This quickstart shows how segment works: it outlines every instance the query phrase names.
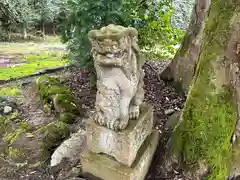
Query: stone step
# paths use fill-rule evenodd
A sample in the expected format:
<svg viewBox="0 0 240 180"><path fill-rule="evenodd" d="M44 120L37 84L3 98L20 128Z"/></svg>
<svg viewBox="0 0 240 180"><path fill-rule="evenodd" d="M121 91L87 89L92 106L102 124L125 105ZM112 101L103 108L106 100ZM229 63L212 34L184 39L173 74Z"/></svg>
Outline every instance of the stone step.
<svg viewBox="0 0 240 180"><path fill-rule="evenodd" d="M82 172L86 173L104 180L144 180L150 166L159 141L159 132L155 130L154 130L150 136L148 136L142 145L137 155L136 159L131 167L126 166L118 162L114 159L106 155L93 153L90 151L86 149L83 152L80 156L82 168Z"/></svg>

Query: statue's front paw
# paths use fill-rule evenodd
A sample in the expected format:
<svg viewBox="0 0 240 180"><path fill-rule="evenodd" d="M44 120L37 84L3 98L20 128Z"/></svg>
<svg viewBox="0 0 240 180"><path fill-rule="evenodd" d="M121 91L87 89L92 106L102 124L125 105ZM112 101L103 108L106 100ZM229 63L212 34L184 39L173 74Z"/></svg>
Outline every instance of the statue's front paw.
<svg viewBox="0 0 240 180"><path fill-rule="evenodd" d="M106 123L106 127L109 129L116 131L119 130L119 121L117 120L110 120L112 121L109 121Z"/></svg>
<svg viewBox="0 0 240 180"><path fill-rule="evenodd" d="M106 123L107 128L111 129L115 131L117 131L122 130L126 128L128 124L129 117L127 117L129 116L118 119L114 121L110 121Z"/></svg>
<svg viewBox="0 0 240 180"><path fill-rule="evenodd" d="M138 119L140 114L140 110L139 106L130 106L129 111L129 115L130 119Z"/></svg>
<svg viewBox="0 0 240 180"><path fill-rule="evenodd" d="M94 116L94 121L98 124L103 126L105 123L104 117L102 113L98 112L96 112Z"/></svg>
<svg viewBox="0 0 240 180"><path fill-rule="evenodd" d="M122 117L119 121L119 125L117 126L119 126L119 130L122 130L126 128L128 124L129 120L129 116L124 116L126 117Z"/></svg>

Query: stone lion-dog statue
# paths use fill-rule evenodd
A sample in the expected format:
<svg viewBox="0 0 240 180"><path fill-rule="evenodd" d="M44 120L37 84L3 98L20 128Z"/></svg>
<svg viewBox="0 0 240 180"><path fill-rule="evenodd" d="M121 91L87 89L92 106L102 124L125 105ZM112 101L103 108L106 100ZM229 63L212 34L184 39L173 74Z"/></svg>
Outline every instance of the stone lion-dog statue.
<svg viewBox="0 0 240 180"><path fill-rule="evenodd" d="M122 26L110 24L109 26L103 27L99 30L91 30L88 35L88 37L92 45L92 53L97 76L97 91L95 107L96 109L94 116L95 122L110 129L117 131L122 130L126 128L130 119L138 119L140 112L140 105L144 98L143 82L144 74L142 67L144 62L140 55L140 50L137 44L138 36L137 30L133 28L126 28Z"/></svg>

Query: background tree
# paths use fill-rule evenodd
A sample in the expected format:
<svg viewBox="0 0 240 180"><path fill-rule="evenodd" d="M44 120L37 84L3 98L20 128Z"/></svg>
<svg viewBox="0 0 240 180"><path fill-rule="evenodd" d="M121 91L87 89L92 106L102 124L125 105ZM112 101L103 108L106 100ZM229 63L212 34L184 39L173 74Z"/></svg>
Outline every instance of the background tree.
<svg viewBox="0 0 240 180"><path fill-rule="evenodd" d="M132 0L128 1L124 0L117 0L113 1L103 0L94 0L90 1L76 0L68 0L65 4L61 16L64 20L61 27L62 31L62 36L63 42L67 42L70 52L70 58L81 66L88 67L92 67L93 65L90 53L91 45L86 34L92 29L98 29L111 23L127 26L131 26L137 28L139 32L139 43L142 48L152 49L156 44L169 47L169 51L174 50L170 48L180 42L182 31L173 28L170 22L172 13L173 13L171 6L171 0L164 0L160 1L150 0L136 1Z"/></svg>
<svg viewBox="0 0 240 180"><path fill-rule="evenodd" d="M87 34L90 30L94 29L98 29L111 23L123 24L123 21L119 12L121 11L122 5L122 0L94 0L90 1L80 0L69 0L63 5L65 6L64 10L65 11L61 13L62 19L66 19L65 20L62 25L62 38L64 43L68 42L68 47L70 51L70 57L75 63L79 64L84 67L93 67L92 60L90 53L91 47Z"/></svg>
<svg viewBox="0 0 240 180"><path fill-rule="evenodd" d="M205 0L201 1L197 0L196 2L197 2L194 8L189 26L182 43L171 63L171 65L166 68L164 72L161 74L161 78L168 81L172 81L174 86L181 89L185 92L187 92L189 88L195 73L196 68L199 55L200 55L200 49L202 42L203 31L205 26L207 15L208 17L208 10L209 6L205 5L207 4Z"/></svg>
<svg viewBox="0 0 240 180"><path fill-rule="evenodd" d="M19 1L17 0L7 0L5 1L1 1L0 4L0 17L1 25L4 31L7 35L7 39L10 40L11 38L11 29L18 23L22 21L21 17L18 12L16 8L18 5Z"/></svg>

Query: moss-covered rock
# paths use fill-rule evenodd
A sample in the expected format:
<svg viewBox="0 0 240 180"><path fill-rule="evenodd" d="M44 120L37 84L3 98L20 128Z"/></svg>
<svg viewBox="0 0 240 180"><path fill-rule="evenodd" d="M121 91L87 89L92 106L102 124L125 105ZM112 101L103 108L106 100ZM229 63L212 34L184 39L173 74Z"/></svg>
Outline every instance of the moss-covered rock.
<svg viewBox="0 0 240 180"><path fill-rule="evenodd" d="M6 157L14 162L23 163L27 161L30 165L34 165L38 164L38 166L43 165L49 161L52 154L55 149L66 139L70 136L70 132L68 124L60 121L55 121L51 123L43 126L35 130L31 129L26 126L18 126L16 130L13 130L4 134L4 144L1 145L1 151Z"/></svg>
<svg viewBox="0 0 240 180"><path fill-rule="evenodd" d="M30 129L29 125L23 120L21 120L17 112L15 112L7 116L4 116L0 117L0 132L1 140L0 150L4 155L10 159L15 162L24 162L24 161L28 155L22 146L16 146L17 142L18 143L21 136Z"/></svg>
<svg viewBox="0 0 240 180"><path fill-rule="evenodd" d="M0 114L0 136L1 138L4 134L4 133L8 131L8 129L11 129L12 131L12 127L11 123L12 121L17 119L19 118L18 116L18 112L15 112L8 115L4 116L2 116Z"/></svg>
<svg viewBox="0 0 240 180"><path fill-rule="evenodd" d="M72 123L75 116L79 115L81 110L81 107L77 106L77 104L71 92L66 87L62 85L58 79L52 77L46 76L42 76L44 77L41 77L36 80L37 88L39 92L40 98L44 108L44 112L48 113L48 114L52 112L50 111L54 111L58 114L59 120L62 120L67 123ZM68 119L69 116L69 121Z"/></svg>
<svg viewBox="0 0 240 180"><path fill-rule="evenodd" d="M56 121L52 123L37 130L37 135L38 133L41 137L41 154L43 159L46 158L48 159L55 148L59 146L63 140L64 140L69 137L70 133L70 131L68 125L65 123L60 121Z"/></svg>

